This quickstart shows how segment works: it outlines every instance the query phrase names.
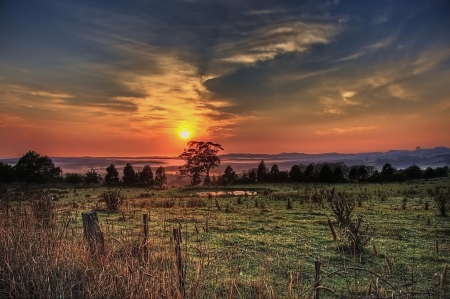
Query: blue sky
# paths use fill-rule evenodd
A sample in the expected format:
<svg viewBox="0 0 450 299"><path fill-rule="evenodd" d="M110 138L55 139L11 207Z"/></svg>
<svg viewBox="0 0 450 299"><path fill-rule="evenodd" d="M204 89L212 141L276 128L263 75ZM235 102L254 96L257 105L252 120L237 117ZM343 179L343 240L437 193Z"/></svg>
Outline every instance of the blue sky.
<svg viewBox="0 0 450 299"><path fill-rule="evenodd" d="M15 1L0 1L0 139L9 140L0 147L0 157L19 156L29 149L49 155L170 155L180 153L187 142L178 136L182 130L189 131L193 140L209 140L221 143L227 152L354 152L441 146L450 146L447 130L450 126L450 1L337 1L222 1L218 0L164 1L139 0L127 1Z"/></svg>

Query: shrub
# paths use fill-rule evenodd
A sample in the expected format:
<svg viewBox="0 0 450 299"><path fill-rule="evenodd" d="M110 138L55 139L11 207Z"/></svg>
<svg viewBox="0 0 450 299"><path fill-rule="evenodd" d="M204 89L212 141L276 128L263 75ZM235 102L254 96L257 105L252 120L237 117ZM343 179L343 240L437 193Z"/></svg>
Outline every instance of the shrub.
<svg viewBox="0 0 450 299"><path fill-rule="evenodd" d="M443 195L442 193L435 196L434 197L435 204L441 216L445 217L448 210L450 210L450 198L449 194Z"/></svg>
<svg viewBox="0 0 450 299"><path fill-rule="evenodd" d="M343 192L338 192L331 200L329 203L330 207L332 210L339 224L348 224L350 221L354 207L355 207L355 202L353 198Z"/></svg>
<svg viewBox="0 0 450 299"><path fill-rule="evenodd" d="M356 221L350 221L344 231L345 236L348 241L348 244L353 254L360 252L362 252L364 248L368 243L372 237L374 233L374 229L367 225L363 225L363 215L358 215Z"/></svg>
<svg viewBox="0 0 450 299"><path fill-rule="evenodd" d="M120 207L126 201L126 197L122 195L121 195L119 191L110 191L106 192L103 192L102 196L101 197L107 206L108 209L113 211L117 211Z"/></svg>

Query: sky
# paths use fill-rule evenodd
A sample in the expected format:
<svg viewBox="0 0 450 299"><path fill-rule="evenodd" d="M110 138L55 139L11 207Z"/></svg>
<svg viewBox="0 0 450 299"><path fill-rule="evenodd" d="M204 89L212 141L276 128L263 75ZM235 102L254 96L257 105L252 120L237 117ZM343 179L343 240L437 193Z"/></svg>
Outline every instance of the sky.
<svg viewBox="0 0 450 299"><path fill-rule="evenodd" d="M319 153L329 152L352 153L450 146L450 0L369 0L365 1L279 0L131 0L127 1L65 0L0 0L0 157L19 157L29 150L50 156L170 156L182 154L188 140L209 141L221 144L226 153L275 153L286 152Z"/></svg>

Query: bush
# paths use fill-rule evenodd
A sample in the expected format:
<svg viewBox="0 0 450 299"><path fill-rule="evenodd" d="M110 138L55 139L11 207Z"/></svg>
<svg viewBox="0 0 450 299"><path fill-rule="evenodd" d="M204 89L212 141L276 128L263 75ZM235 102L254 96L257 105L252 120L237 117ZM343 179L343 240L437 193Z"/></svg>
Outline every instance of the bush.
<svg viewBox="0 0 450 299"><path fill-rule="evenodd" d="M355 206L355 200L348 195L343 192L339 192L333 196L329 203L330 207L332 210L339 224L344 224L344 225L349 223L352 215L353 210Z"/></svg>
<svg viewBox="0 0 450 299"><path fill-rule="evenodd" d="M120 207L126 201L126 197L122 195L121 195L119 191L110 191L106 192L103 192L102 196L101 196L103 201L104 201L107 206L108 209L113 211L117 211Z"/></svg>
<svg viewBox="0 0 450 299"><path fill-rule="evenodd" d="M374 233L374 229L367 225L363 225L363 215L358 215L356 221L350 221L345 229L344 233L349 243L348 244L353 254L355 254L362 251L369 241Z"/></svg>
<svg viewBox="0 0 450 299"><path fill-rule="evenodd" d="M449 194L445 195L441 193L435 196L434 199L436 207L438 210L441 216L445 217L447 213L448 210L450 210L450 198Z"/></svg>

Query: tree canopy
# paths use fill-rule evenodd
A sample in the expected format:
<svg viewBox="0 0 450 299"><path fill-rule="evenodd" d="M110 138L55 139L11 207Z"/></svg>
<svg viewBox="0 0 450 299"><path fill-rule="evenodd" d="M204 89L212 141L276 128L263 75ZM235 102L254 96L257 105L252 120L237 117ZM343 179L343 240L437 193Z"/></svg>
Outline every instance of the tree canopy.
<svg viewBox="0 0 450 299"><path fill-rule="evenodd" d="M181 176L188 176L192 177L191 185L197 185L201 182L201 178L205 176L205 180L210 181L209 174L211 169L219 166L221 162L219 157L217 155L218 152L223 149L221 145L216 143L210 142L203 142L191 141L187 144L189 149L185 149L183 153L178 157L185 161L185 164L179 167L179 171Z"/></svg>
<svg viewBox="0 0 450 299"><path fill-rule="evenodd" d="M60 167L56 167L52 161L48 156L41 156L37 153L33 151L29 151L20 158L15 166L16 179L20 182L33 183L37 183L41 184L50 182L61 178L62 171Z"/></svg>

